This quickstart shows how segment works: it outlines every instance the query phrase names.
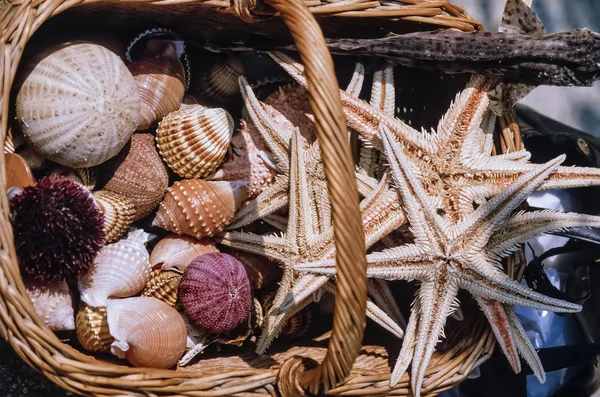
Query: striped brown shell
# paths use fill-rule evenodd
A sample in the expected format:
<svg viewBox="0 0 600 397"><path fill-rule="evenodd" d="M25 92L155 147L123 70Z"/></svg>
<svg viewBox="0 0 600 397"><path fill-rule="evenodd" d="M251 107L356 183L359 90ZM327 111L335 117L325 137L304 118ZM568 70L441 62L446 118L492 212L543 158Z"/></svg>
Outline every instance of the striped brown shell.
<svg viewBox="0 0 600 397"><path fill-rule="evenodd" d="M110 334L107 319L106 307L91 307L82 303L76 315L75 324L76 334L79 341L86 350L94 352L106 352L110 350L110 346L114 339Z"/></svg>
<svg viewBox="0 0 600 397"><path fill-rule="evenodd" d="M175 308L179 308L180 304L178 300L178 289L182 276L181 272L156 268L151 271L150 278L142 291L141 296L157 298Z"/></svg>
<svg viewBox="0 0 600 397"><path fill-rule="evenodd" d="M135 218L136 213L134 204L127 198L115 193L105 190L101 190L92 193L100 210L100 212L104 214L105 224L104 228L106 243L111 243L117 240L129 229Z"/></svg>
<svg viewBox="0 0 600 397"><path fill-rule="evenodd" d="M81 184L89 190L93 190L96 185L98 176L98 172L95 167L83 168L71 168L59 165L58 165L50 172L49 176L61 176L65 178Z"/></svg>
<svg viewBox="0 0 600 397"><path fill-rule="evenodd" d="M219 103L225 105L230 103L238 96L240 91L238 83L238 78L245 73L245 68L242 62L234 56L230 56L212 65L210 69L201 75L195 87L202 96L214 99Z"/></svg>

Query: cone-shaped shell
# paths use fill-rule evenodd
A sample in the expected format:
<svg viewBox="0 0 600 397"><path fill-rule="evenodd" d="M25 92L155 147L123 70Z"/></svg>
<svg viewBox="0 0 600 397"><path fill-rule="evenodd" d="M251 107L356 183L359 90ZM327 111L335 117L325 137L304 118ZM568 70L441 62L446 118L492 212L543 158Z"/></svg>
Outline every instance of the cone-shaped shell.
<svg viewBox="0 0 600 397"><path fill-rule="evenodd" d="M91 307L85 304L81 304L76 316L75 324L77 337L82 346L88 351L97 352L105 352L110 351L110 346L114 339L110 334L108 326L106 307Z"/></svg>
<svg viewBox="0 0 600 397"><path fill-rule="evenodd" d="M154 137L150 134L134 134L129 145L124 148L117 157L100 168L100 178L104 183L104 189L126 197L134 204L136 213L134 220L140 219L150 214L162 200L169 183L168 172L159 155L154 144Z"/></svg>
<svg viewBox="0 0 600 397"><path fill-rule="evenodd" d="M89 190L94 190L97 182L98 173L97 169L93 167L87 168L71 168L59 165L50 172L49 176L60 176L78 183L84 186Z"/></svg>
<svg viewBox="0 0 600 397"><path fill-rule="evenodd" d="M241 202L246 197L246 186L233 182L211 182L197 179L178 181L168 189L166 194L153 221L152 225L180 234L186 234L198 238L211 236L221 231L229 224Z"/></svg>
<svg viewBox="0 0 600 397"><path fill-rule="evenodd" d="M139 88L140 102L140 113L138 125L138 130L146 130L171 112L177 110L182 102L185 90L185 75L184 68L177 55L174 47L168 45L161 56L155 58L139 59L128 66Z"/></svg>
<svg viewBox="0 0 600 397"><path fill-rule="evenodd" d="M232 330L247 320L251 310L252 296L250 281L243 265L232 256L220 253L211 253L199 257L188 266L179 285L179 297L185 313L193 324L197 327L212 333L219 334Z"/></svg>
<svg viewBox="0 0 600 397"><path fill-rule="evenodd" d="M109 300L107 308L108 318L108 324L112 335L115 339L110 350L120 358L125 358L133 365L138 367L161 368L165 369L175 365L184 352L187 339L187 329L181 316L176 310L160 300L148 297L136 297L132 298Z"/></svg>
<svg viewBox="0 0 600 397"><path fill-rule="evenodd" d="M183 109L171 113L161 121L157 130L157 135L156 139L160 154L167 164L180 176L191 179L205 177L214 171L221 163L228 149L234 129L234 123L232 117L226 110L218 108L207 108L201 105L190 105Z"/></svg>
<svg viewBox="0 0 600 397"><path fill-rule="evenodd" d="M105 223L104 227L106 243L111 243L119 239L129 228L134 221L136 212L134 204L127 198L115 193L105 190L93 192L93 195L100 210L104 215Z"/></svg>
<svg viewBox="0 0 600 397"><path fill-rule="evenodd" d="M137 85L131 74L118 56L102 46L93 44L80 43L65 46L55 50L38 62L25 80L18 93L16 101L17 118L20 122L25 139L44 157L61 164L77 168L97 165L116 155L126 143L136 128L140 109L140 101Z"/></svg>
<svg viewBox="0 0 600 397"><path fill-rule="evenodd" d="M150 273L149 256L144 245L149 235L141 230L137 230L129 234L128 238L106 246L102 249L96 258L89 272L79 278L78 283L82 301L90 306L97 307L106 306L107 298L128 297L134 295L143 289L149 278Z"/></svg>
<svg viewBox="0 0 600 397"><path fill-rule="evenodd" d="M150 259L150 264L152 268L158 265L164 270L175 268L180 271L184 271L191 262L197 257L207 253L219 252L213 241L207 238L198 239L184 235L170 234L164 238L156 245L151 254Z"/></svg>
<svg viewBox="0 0 600 397"><path fill-rule="evenodd" d="M26 282L27 292L37 313L49 328L54 331L75 330L75 318L72 299L67 283L63 280L49 285L43 285L31 282Z"/></svg>
<svg viewBox="0 0 600 397"><path fill-rule="evenodd" d="M238 78L245 73L245 68L242 62L234 56L229 56L228 58L220 62L215 63L208 71L202 74L198 80L197 89L202 96L211 98L224 105L233 101L240 92Z"/></svg>
<svg viewBox="0 0 600 397"><path fill-rule="evenodd" d="M173 307L178 308L179 304L178 297L178 287L182 277L182 273L177 271L165 270L158 268L153 270L152 270L149 281L144 288L141 295L158 299L168 304Z"/></svg>

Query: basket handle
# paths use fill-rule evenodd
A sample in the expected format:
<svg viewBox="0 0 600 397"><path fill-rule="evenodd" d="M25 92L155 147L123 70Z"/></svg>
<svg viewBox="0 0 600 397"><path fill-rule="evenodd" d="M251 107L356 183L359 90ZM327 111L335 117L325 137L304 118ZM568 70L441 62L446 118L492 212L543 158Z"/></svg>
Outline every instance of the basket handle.
<svg viewBox="0 0 600 397"><path fill-rule="evenodd" d="M310 365L300 357L291 358L282 365L278 377L278 385L283 397L303 395L305 390L317 395L322 383L326 391L333 388L349 375L353 364L361 349L364 334L367 292L365 245L356 182L345 117L342 110L338 84L334 71L332 58L326 46L322 31L315 19L301 0L265 0L266 4L279 12L290 31L304 65L309 88L309 100L315 116L317 137L320 144L331 205L335 235L337 278L337 288L332 331L326 355L321 364L315 368L307 370Z"/></svg>

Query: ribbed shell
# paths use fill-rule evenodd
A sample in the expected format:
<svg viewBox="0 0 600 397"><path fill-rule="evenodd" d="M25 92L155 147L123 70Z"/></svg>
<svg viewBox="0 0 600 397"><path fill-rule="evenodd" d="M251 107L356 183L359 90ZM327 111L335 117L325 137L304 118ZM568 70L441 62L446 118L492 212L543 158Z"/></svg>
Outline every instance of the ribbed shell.
<svg viewBox="0 0 600 397"><path fill-rule="evenodd" d="M185 313L193 324L197 327L212 333L218 334L232 330L249 318L252 302L252 292L249 278L243 265L232 256L220 253L211 253L199 257L188 266L179 285L179 297Z"/></svg>
<svg viewBox="0 0 600 397"><path fill-rule="evenodd" d="M4 153L15 153L15 151L25 144L27 144L20 129L17 123L13 122L14 123L10 123L8 129L4 143Z"/></svg>
<svg viewBox="0 0 600 397"><path fill-rule="evenodd" d="M154 137L150 134L134 134L129 145L124 148L117 157L100 168L101 178L105 182L104 189L121 195L131 200L135 207L136 212L134 220L140 219L150 214L160 203L168 187L169 181L168 172L157 151L154 144Z"/></svg>
<svg viewBox="0 0 600 397"><path fill-rule="evenodd" d="M61 176L65 178L73 181L79 183L84 186L89 190L93 190L95 188L97 181L98 173L97 169L93 167L87 168L71 168L59 165L50 172L49 176Z"/></svg>
<svg viewBox="0 0 600 397"><path fill-rule="evenodd" d="M24 159L32 170L40 170L44 168L48 163L45 157L39 153L30 146L22 146L17 152L20 156L24 158Z"/></svg>
<svg viewBox="0 0 600 397"><path fill-rule="evenodd" d="M115 193L105 190L93 192L93 195L100 210L100 212L104 214L105 224L104 228L106 243L111 243L117 240L129 229L135 218L135 205L127 198Z"/></svg>
<svg viewBox="0 0 600 397"><path fill-rule="evenodd" d="M139 88L140 102L140 113L138 125L138 130L146 130L171 112L179 109L182 102L185 90L185 76L184 68L175 51L174 47L169 46L161 56L156 58L141 59L132 63L128 66Z"/></svg>
<svg viewBox="0 0 600 397"><path fill-rule="evenodd" d="M176 182L168 189L164 199L161 203L154 219L152 225L180 234L186 234L198 238L211 236L223 230L229 223L233 217L241 201L246 197L246 186L228 182L213 182L194 179L196 180L184 180Z"/></svg>
<svg viewBox="0 0 600 397"><path fill-rule="evenodd" d="M152 270L149 281L144 288L141 295L158 299L168 304L173 307L178 308L180 305L178 299L178 287L182 277L182 273L180 272L169 270L163 270L159 268Z"/></svg>
<svg viewBox="0 0 600 397"><path fill-rule="evenodd" d="M200 76L197 86L200 94L207 97L212 98L225 105L233 101L240 91L238 82L238 78L245 73L245 68L242 62L232 55L226 59L213 65L210 70Z"/></svg>
<svg viewBox="0 0 600 397"><path fill-rule="evenodd" d="M48 285L41 285L37 283L26 282L27 292L38 315L52 331L56 331L75 330L75 322L72 298L67 284L64 280Z"/></svg>
<svg viewBox="0 0 600 397"><path fill-rule="evenodd" d="M204 254L209 253L219 252L213 241L208 238L197 239L197 238L184 235L170 234L164 238L156 245L151 254L150 259L150 264L152 268L160 264L163 270L168 270L175 268L180 271L184 271L191 262L197 257Z"/></svg>
<svg viewBox="0 0 600 397"><path fill-rule="evenodd" d="M181 315L173 308L157 299L148 297L136 297L132 298L109 300L107 308L108 324L112 335L115 339L110 350L120 358L125 358L133 365L138 367L161 368L165 369L175 365L185 350L187 338L187 330Z"/></svg>
<svg viewBox="0 0 600 397"><path fill-rule="evenodd" d="M228 149L234 129L234 122L231 116L226 110L218 108L207 108L201 105L192 105L171 113L161 121L157 130L157 144L162 157L169 166L180 176L191 179L205 177L214 171L221 163Z"/></svg>
<svg viewBox="0 0 600 397"><path fill-rule="evenodd" d="M144 245L147 240L148 234L139 229L129 234L128 238L106 246L102 249L96 258L89 272L79 278L78 285L81 295L81 300L88 305L95 307L105 306L108 298L118 298L129 297L141 291L147 282L150 274L149 255Z"/></svg>
<svg viewBox="0 0 600 397"><path fill-rule="evenodd" d="M91 307L82 303L76 315L75 323L76 334L79 341L86 350L93 352L105 352L110 351L110 346L114 339L110 334L107 318L106 307Z"/></svg>
<svg viewBox="0 0 600 397"><path fill-rule="evenodd" d="M137 85L131 74L118 56L102 46L93 44L72 44L54 51L39 62L28 76L19 91L16 102L17 118L20 122L25 139L44 157L61 164L77 168L97 165L116 155L127 142L136 128L140 110L140 103Z"/></svg>

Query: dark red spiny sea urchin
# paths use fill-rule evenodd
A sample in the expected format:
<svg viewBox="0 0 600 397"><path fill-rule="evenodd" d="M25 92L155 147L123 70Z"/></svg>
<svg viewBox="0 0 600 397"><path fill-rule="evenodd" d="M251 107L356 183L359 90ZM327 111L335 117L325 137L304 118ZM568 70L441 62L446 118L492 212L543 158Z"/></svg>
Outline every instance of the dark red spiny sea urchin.
<svg viewBox="0 0 600 397"><path fill-rule="evenodd" d="M233 329L249 318L252 301L252 294L249 278L243 265L236 259L229 255L221 253L210 253L197 257L186 269L178 289L178 294L185 313L193 324L197 327L216 334L224 333Z"/></svg>
<svg viewBox="0 0 600 397"><path fill-rule="evenodd" d="M91 194L85 188L74 182L61 177L47 177L42 179L34 186L25 188L23 193L12 198L10 203L16 251L21 268L29 277L41 281L55 281L74 277L87 271L104 243L104 216L99 210Z"/></svg>

